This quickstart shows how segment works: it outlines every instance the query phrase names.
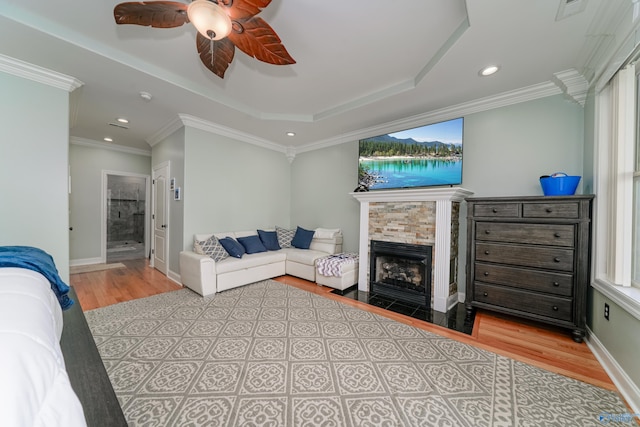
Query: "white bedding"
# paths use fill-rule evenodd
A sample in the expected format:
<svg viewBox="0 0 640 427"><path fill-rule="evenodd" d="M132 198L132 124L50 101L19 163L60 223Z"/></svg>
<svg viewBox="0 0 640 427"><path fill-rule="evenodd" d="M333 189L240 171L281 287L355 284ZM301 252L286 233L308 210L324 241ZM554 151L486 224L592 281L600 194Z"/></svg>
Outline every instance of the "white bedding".
<svg viewBox="0 0 640 427"><path fill-rule="evenodd" d="M39 273L30 270L18 268L0 268L0 424L8 426L86 426L82 407L70 384L59 342L63 325L60 304L52 291L49 281Z"/></svg>

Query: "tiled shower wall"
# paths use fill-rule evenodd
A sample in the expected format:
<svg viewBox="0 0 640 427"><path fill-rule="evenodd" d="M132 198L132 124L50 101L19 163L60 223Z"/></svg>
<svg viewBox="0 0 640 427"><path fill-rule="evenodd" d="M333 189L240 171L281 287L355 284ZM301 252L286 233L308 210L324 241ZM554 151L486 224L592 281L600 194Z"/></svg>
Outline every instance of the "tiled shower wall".
<svg viewBox="0 0 640 427"><path fill-rule="evenodd" d="M141 183L123 182L116 180L109 183L107 198L108 209L107 210L107 242L131 240L140 242L144 241L145 207L145 192L144 179Z"/></svg>

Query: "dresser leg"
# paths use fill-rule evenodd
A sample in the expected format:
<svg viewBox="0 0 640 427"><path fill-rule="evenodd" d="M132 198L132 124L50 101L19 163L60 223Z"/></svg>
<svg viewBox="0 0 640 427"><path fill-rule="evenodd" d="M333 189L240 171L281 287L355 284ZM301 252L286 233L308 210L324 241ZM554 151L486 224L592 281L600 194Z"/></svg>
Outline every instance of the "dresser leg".
<svg viewBox="0 0 640 427"><path fill-rule="evenodd" d="M466 311L466 315L467 317L471 317L473 314L474 309L472 305L470 304L466 304L465 307Z"/></svg>
<svg viewBox="0 0 640 427"><path fill-rule="evenodd" d="M578 343L582 343L585 335L585 332L580 330L575 330L573 331L572 332L572 337L574 341Z"/></svg>

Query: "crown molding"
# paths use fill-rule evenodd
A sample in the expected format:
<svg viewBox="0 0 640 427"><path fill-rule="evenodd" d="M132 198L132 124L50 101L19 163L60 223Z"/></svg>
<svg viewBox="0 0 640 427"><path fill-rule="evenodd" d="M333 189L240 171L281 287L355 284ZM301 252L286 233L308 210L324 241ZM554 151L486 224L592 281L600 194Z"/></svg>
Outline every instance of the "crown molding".
<svg viewBox="0 0 640 427"><path fill-rule="evenodd" d="M50 86L70 92L85 84L76 78L59 73L13 58L0 54L0 71Z"/></svg>
<svg viewBox="0 0 640 427"><path fill-rule="evenodd" d="M286 147L268 140L233 129L213 123L191 115L180 114L146 141L152 147L185 125L215 134L229 137L244 142L283 153L284 153L291 164L298 153L308 152L358 140L367 137L394 132L431 123L436 123L476 113L564 93L554 82L547 82L464 103L395 121L374 126L339 135L333 138L323 140L297 147Z"/></svg>
<svg viewBox="0 0 640 427"><path fill-rule="evenodd" d="M130 154L140 155L144 156L151 157L151 150L145 150L122 146L111 143L106 143L88 139L75 137L70 137L70 144L75 145L93 148L105 149L106 150L122 152Z"/></svg>
<svg viewBox="0 0 640 427"><path fill-rule="evenodd" d="M589 83L586 78L574 69L570 69L561 72L555 73L552 79L563 92L567 98L583 106L584 106L589 88Z"/></svg>
<svg viewBox="0 0 640 427"><path fill-rule="evenodd" d="M147 141L151 147L152 147L182 127L187 126L214 134L231 138L244 142L283 153L287 153L287 148L279 144L274 143L268 140L234 129L213 123L209 121L193 116L185 114L177 114L179 115L157 132L151 137Z"/></svg>
<svg viewBox="0 0 640 427"><path fill-rule="evenodd" d="M281 145L259 137L227 127L213 123L203 119L194 116L183 114L178 115L184 125L219 135L224 136L265 148L284 153L286 152L286 148Z"/></svg>
<svg viewBox="0 0 640 427"><path fill-rule="evenodd" d="M336 137L305 145L297 148L298 153L311 151L358 140L367 137L394 132L431 123L436 123L476 113L560 94L563 92L552 81L535 85L464 103L391 122L343 134Z"/></svg>
<svg viewBox="0 0 640 427"><path fill-rule="evenodd" d="M180 117L176 117L169 122L150 137L145 141L152 147L153 147L160 142L184 126L184 125Z"/></svg>

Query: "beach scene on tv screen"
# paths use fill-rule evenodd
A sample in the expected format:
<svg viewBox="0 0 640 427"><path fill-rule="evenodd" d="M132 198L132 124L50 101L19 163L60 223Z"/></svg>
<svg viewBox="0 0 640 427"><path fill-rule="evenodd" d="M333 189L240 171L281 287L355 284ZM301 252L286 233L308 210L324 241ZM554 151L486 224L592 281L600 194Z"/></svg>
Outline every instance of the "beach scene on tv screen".
<svg viewBox="0 0 640 427"><path fill-rule="evenodd" d="M363 139L359 141L359 169L358 174L359 186L369 190L454 185L462 184L462 165L463 117L443 122L423 126L397 132Z"/></svg>

